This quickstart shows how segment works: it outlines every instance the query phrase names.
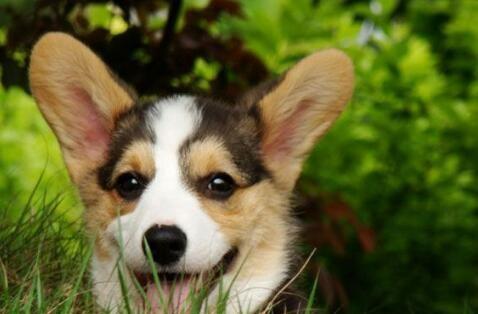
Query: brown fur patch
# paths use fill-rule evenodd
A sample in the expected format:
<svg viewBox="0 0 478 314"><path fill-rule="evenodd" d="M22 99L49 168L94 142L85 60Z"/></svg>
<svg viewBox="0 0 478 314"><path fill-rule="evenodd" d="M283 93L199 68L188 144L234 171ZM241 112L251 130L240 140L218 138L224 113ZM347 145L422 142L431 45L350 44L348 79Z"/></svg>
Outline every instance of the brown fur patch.
<svg viewBox="0 0 478 314"><path fill-rule="evenodd" d="M290 193L281 193L269 177L251 185L234 163L233 157L220 138L212 136L192 143L183 158L186 163L182 166L186 170L187 181L194 182L216 172L226 172L234 178L238 186L233 194L227 200L216 200L209 198L199 191L194 191L201 204L201 208L217 223L221 231L226 237L231 245L239 248L240 255L235 267L241 267L241 276L259 275L267 272L267 268L274 267L274 263L283 263L287 258L288 253L286 247L294 240L296 231L290 217L289 206ZM248 263L242 263L246 259Z"/></svg>
<svg viewBox="0 0 478 314"><path fill-rule="evenodd" d="M106 239L102 237L103 232L112 221L119 216L130 212L135 209L136 204L133 202L125 202L113 191L105 191L100 188L97 182L95 173L91 173L90 175L86 176L78 186L79 192L86 209L84 214L87 231L95 240L97 244L95 248L100 258L105 258L109 257L109 253L108 248L111 244L111 239Z"/></svg>
<svg viewBox="0 0 478 314"><path fill-rule="evenodd" d="M107 248L112 245L111 239L104 239L101 235L112 221L119 216L127 214L131 212L135 209L137 202L125 201L118 195L115 190L103 190L99 185L96 172L92 172L89 176L85 177L79 186L80 195L86 207L85 218L87 225L88 232L96 237L96 250L100 258L106 258L109 256ZM127 147L113 170L113 177L115 178L125 172L132 171L139 173L149 180L153 179L155 172L155 166L153 157L152 144L146 141L136 141Z"/></svg>
<svg viewBox="0 0 478 314"><path fill-rule="evenodd" d="M198 196L202 207L211 218L218 224L221 231L232 245L238 247L240 255L235 266L235 272L240 268L240 278L251 276L260 276L265 273L271 268L279 268L283 263L287 263L288 250L295 239L296 230L290 217L289 206L289 195L280 193L269 178L251 186L240 188L226 201L217 201L209 199L203 196Z"/></svg>

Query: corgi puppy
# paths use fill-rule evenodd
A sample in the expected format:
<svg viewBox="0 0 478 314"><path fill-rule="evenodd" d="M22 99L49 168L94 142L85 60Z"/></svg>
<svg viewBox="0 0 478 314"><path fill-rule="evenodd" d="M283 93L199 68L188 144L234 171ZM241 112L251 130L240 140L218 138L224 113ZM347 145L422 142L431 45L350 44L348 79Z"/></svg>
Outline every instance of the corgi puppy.
<svg viewBox="0 0 478 314"><path fill-rule="evenodd" d="M117 312L122 311L126 299L133 312L162 313L191 312L193 300L200 294L204 297L196 311L204 313L250 313L264 310L290 277L294 241L297 228L291 212L290 200L303 163L314 144L329 128L352 96L354 82L353 65L345 54L336 50L324 50L304 58L277 80L263 85L245 94L240 101L225 103L199 96L177 95L143 101L125 84L84 44L64 33L48 33L37 42L32 51L29 72L31 91L43 115L56 135L71 179L76 186L85 208L86 226L95 243L91 266L95 297L101 307Z"/></svg>

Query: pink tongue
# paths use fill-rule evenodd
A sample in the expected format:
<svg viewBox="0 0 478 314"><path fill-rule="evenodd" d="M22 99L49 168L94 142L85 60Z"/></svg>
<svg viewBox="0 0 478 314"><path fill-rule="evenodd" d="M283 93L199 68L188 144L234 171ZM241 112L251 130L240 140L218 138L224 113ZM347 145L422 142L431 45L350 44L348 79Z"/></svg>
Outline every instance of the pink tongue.
<svg viewBox="0 0 478 314"><path fill-rule="evenodd" d="M179 313L186 310L185 303L190 290L190 277L186 276L172 283L168 282L163 282L160 284L161 288L161 292L157 290L157 286L153 283L148 284L147 289L147 299L151 305L152 313L156 314L171 313ZM166 305L168 305L168 309L166 312Z"/></svg>

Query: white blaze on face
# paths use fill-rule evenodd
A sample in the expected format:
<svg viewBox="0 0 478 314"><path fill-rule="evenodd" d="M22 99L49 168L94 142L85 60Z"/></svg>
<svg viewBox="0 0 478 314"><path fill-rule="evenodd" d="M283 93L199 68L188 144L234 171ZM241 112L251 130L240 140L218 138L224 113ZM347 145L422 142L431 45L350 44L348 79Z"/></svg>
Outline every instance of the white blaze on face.
<svg viewBox="0 0 478 314"><path fill-rule="evenodd" d="M154 158L156 170L155 176L142 194L134 211L113 221L107 229L107 233L124 247L123 255L126 263L130 268L136 271L148 271L149 267L142 249L143 234L151 227L155 225L177 225L187 236L186 252L176 265L168 267L169 271L194 273L208 270L217 264L230 248L225 237L220 231L218 226L203 210L197 198L188 188L184 180L181 169L180 148L185 142L196 130L201 120L201 114L195 106L193 97L183 97L165 99L156 105L157 113L152 113L150 118L152 127L156 138L154 145Z"/></svg>

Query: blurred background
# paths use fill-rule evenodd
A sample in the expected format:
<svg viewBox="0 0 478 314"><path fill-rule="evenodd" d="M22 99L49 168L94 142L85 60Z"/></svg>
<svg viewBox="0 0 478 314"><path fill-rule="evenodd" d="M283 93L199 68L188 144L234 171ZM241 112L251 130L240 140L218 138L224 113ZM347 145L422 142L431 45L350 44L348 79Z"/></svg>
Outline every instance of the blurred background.
<svg viewBox="0 0 478 314"><path fill-rule="evenodd" d="M478 306L478 0L204 0L138 1L0 0L0 227L21 218L21 209L35 190L34 197L61 199L54 210L64 213L69 221L77 221L82 209L68 180L56 142L30 96L26 74L30 48L45 31L60 30L73 34L91 47L126 81L144 95L160 95L181 92L211 94L231 101L251 86L281 73L301 58L319 49L334 47L342 49L354 60L357 78L355 95L344 114L314 151L299 182L297 214L304 226L302 252L306 257L314 247L318 248L307 267L306 274L299 284L309 290L317 274L316 306L332 313L474 313ZM7 243L0 243L0 251L6 252Z"/></svg>

